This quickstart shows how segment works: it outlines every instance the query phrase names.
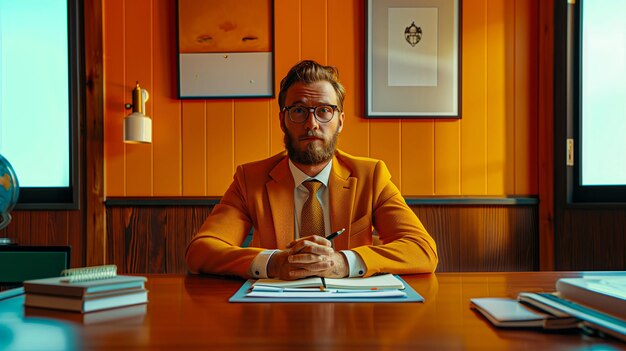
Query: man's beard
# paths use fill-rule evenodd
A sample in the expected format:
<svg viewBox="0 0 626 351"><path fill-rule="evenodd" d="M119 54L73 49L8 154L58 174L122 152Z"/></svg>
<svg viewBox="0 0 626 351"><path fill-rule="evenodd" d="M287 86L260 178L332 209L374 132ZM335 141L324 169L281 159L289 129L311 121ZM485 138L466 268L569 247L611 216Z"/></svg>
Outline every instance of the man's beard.
<svg viewBox="0 0 626 351"><path fill-rule="evenodd" d="M334 156L339 132L339 127L335 132L328 142L322 141L322 145L318 147L316 142L311 142L306 146L306 150L302 151L297 149L297 139L293 137L289 131L285 129L284 136L284 143L289 156L292 162L305 165L314 165L323 163L329 160ZM308 129L307 134L309 136L319 136L314 132Z"/></svg>

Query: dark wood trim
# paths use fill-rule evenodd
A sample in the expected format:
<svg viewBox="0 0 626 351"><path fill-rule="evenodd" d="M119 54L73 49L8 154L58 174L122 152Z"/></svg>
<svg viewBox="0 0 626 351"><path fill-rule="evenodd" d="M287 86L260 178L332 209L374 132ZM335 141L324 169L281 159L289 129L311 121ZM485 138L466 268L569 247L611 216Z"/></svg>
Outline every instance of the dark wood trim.
<svg viewBox="0 0 626 351"><path fill-rule="evenodd" d="M99 265L105 263L106 245L106 210L104 204L104 142L103 119L104 106L103 61L103 36L102 13L102 0L84 1L85 58L86 90L85 128L85 175L85 207L83 212L85 224L84 228L86 265Z"/></svg>
<svg viewBox="0 0 626 351"><path fill-rule="evenodd" d="M567 3L555 1L554 28L554 150L554 228L555 232L554 243L555 269L570 266L571 259L567 258L576 244L571 241L563 241L564 226L568 221L568 214L565 210L567 203L567 187L568 177L566 163L567 97L566 91L567 81ZM565 251L566 255L558 254L559 250Z"/></svg>
<svg viewBox="0 0 626 351"><path fill-rule="evenodd" d="M411 206L416 205L416 206L429 205L452 205L475 206L479 205L484 206L494 205L499 206L520 206L537 205L539 202L538 198L534 197L405 197L407 204Z"/></svg>
<svg viewBox="0 0 626 351"><path fill-rule="evenodd" d="M221 197L131 197L107 197L105 204L106 207L132 207L155 206L213 206L219 203Z"/></svg>
<svg viewBox="0 0 626 351"><path fill-rule="evenodd" d="M554 241L554 127L554 10L555 4L551 1L539 1L539 23L540 29L538 41L539 46L538 55L539 64L538 109L539 118L538 135L538 189L540 201L538 213L540 270L553 270L555 266Z"/></svg>
<svg viewBox="0 0 626 351"><path fill-rule="evenodd" d="M461 205L465 206L480 205L519 206L537 205L540 201L535 197L438 197L434 198L420 197L405 197L407 204L411 206L430 205ZM135 197L131 198L127 197L108 197L105 201L106 207L131 207L154 206L212 206L219 203L221 197Z"/></svg>

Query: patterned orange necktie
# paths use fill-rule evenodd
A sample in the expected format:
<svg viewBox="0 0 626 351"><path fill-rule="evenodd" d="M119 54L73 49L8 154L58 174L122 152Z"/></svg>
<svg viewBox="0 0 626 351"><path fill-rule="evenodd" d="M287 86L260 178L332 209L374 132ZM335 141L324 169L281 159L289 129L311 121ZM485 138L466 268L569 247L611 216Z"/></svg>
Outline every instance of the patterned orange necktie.
<svg viewBox="0 0 626 351"><path fill-rule="evenodd" d="M301 214L301 220L300 237L312 235L317 235L324 236L325 232L324 225L324 217L322 207L317 198L317 193L322 185L322 183L316 180L310 180L303 183L309 192L309 196L303 206Z"/></svg>

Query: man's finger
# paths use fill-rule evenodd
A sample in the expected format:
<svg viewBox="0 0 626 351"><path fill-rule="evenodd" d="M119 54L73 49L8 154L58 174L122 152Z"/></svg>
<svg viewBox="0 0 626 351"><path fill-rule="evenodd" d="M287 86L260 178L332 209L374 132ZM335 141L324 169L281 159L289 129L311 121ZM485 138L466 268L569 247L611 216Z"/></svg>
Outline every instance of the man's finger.
<svg viewBox="0 0 626 351"><path fill-rule="evenodd" d="M298 243L311 242L324 246L332 247L332 243L321 236L314 235L312 236L308 236L295 240L291 242L287 245L287 248L291 248L297 245Z"/></svg>
<svg viewBox="0 0 626 351"><path fill-rule="evenodd" d="M327 255L332 255L335 251L330 247L323 246L310 242L299 244L290 249L291 255L304 254Z"/></svg>
<svg viewBox="0 0 626 351"><path fill-rule="evenodd" d="M293 279L299 279L314 276L316 276L316 273L305 269L297 269L293 270L289 270L289 277Z"/></svg>
<svg viewBox="0 0 626 351"><path fill-rule="evenodd" d="M315 276L322 276L322 274L332 268L334 264L332 261L322 261L324 262L319 262L307 264L290 264L290 276L293 276L294 272L299 272L295 273L298 277Z"/></svg>
<svg viewBox="0 0 626 351"><path fill-rule="evenodd" d="M306 264L321 262L326 261L331 259L331 256L327 255L305 254L299 253L301 254L291 255L288 258L288 262L294 264L299 264L297 263Z"/></svg>

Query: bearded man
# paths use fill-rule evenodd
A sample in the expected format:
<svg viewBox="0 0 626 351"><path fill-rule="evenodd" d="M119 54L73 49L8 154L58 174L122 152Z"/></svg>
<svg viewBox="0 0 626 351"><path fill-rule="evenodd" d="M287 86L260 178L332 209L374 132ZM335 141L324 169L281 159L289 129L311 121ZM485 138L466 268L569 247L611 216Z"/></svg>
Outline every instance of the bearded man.
<svg viewBox="0 0 626 351"><path fill-rule="evenodd" d="M281 82L279 97L279 117L286 150L267 159L238 166L233 182L187 247L186 262L191 272L239 276L245 278L274 278L290 280L313 276L337 278L368 276L380 273L406 274L435 272L438 260L435 243L413 211L408 206L397 188L391 181L391 176L383 161L353 156L336 149L337 139L343 129L345 114L343 108L345 89L339 81L336 68L308 60L295 64ZM252 239L247 247L242 246L252 228ZM326 238L333 232L343 233L331 241ZM374 232L379 236L375 246L373 238Z"/></svg>

